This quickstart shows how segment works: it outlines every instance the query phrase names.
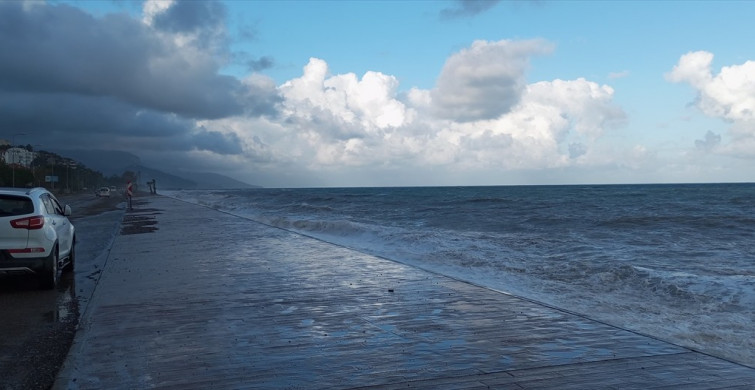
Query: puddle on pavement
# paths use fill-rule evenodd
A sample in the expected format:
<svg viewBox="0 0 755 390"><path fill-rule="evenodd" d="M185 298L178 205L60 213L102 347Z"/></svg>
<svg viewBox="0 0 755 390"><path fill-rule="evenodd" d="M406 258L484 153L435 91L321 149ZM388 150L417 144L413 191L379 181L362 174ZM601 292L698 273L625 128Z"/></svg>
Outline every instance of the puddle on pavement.
<svg viewBox="0 0 755 390"><path fill-rule="evenodd" d="M156 216L161 214L159 209L135 209L127 212L127 213L123 218L121 229L121 235L128 235L150 233L158 230Z"/></svg>
<svg viewBox="0 0 755 390"><path fill-rule="evenodd" d="M11 329L13 333L4 333L3 337L22 337L26 334L31 334L51 323L69 323L78 321L78 303L76 296L75 280L72 273L62 273L58 287L52 290L41 290L35 277L26 275L2 278L0 292L0 311L8 321L3 322L4 326L0 326L5 330Z"/></svg>
<svg viewBox="0 0 755 390"><path fill-rule="evenodd" d="M56 302L52 310L49 311L44 314L44 318L49 322L69 322L75 320L78 315L78 303L75 292L75 280L71 277L69 283L64 283L61 281L62 286L58 290Z"/></svg>
<svg viewBox="0 0 755 390"><path fill-rule="evenodd" d="M40 290L38 280L34 276L27 277L1 278L0 283L0 335L0 352L0 388L50 388L56 373L65 358L73 339L78 321L78 305L73 273L62 273L58 288L50 290Z"/></svg>

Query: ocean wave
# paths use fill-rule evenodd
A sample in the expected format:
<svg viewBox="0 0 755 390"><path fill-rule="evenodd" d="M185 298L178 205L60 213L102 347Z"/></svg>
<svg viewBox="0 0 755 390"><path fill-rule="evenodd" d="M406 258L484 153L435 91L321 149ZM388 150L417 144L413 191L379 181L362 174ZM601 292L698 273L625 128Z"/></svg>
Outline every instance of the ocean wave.
<svg viewBox="0 0 755 390"><path fill-rule="evenodd" d="M488 197L478 197L476 198L472 198L464 200L465 203L477 204L478 203L501 204L511 204L515 201L506 198Z"/></svg>
<svg viewBox="0 0 755 390"><path fill-rule="evenodd" d="M750 338L755 320L755 271L751 262L755 246L748 238L755 230L755 219L731 210L718 210L702 201L681 211L675 206L646 205L656 199L642 191L619 195L635 199L631 205L616 206L617 200L574 203L588 198L591 190L562 205L549 198L538 198L521 205L524 195L509 203L507 197L476 194L464 197L446 188L443 196L428 196L428 190L401 190L402 198L390 189L348 191L340 189L333 195L293 191L233 193L188 192L180 195L181 199L223 210L262 223L443 274L587 315L596 319L663 338L687 346L717 353L755 366L755 349ZM616 188L599 188L601 196L608 197Z"/></svg>
<svg viewBox="0 0 755 390"><path fill-rule="evenodd" d="M306 213L307 212L326 213L334 211L333 207L326 205L315 205L305 202L300 202L302 203L297 203L287 206L291 211L296 212L302 212Z"/></svg>

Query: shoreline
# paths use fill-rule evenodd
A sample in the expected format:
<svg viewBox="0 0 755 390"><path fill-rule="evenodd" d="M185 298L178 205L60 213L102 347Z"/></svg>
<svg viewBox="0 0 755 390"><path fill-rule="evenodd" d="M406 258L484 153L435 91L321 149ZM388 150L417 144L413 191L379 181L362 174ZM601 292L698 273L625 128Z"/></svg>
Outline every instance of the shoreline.
<svg viewBox="0 0 755 390"><path fill-rule="evenodd" d="M678 185L664 189L636 186L612 193L585 188L551 189L546 192L506 188L496 189L462 188L439 191L432 189L306 189L251 191L186 191L173 194L188 200L359 251L416 266L590 316L595 319L755 367L755 346L751 336L755 319L752 303L755 291L747 281L754 267L748 262L753 249L749 242L747 187L739 187L734 191L718 185L690 191L691 197L677 199ZM674 198L691 208L686 211L674 206ZM563 199L586 199L575 207ZM655 209L659 216L648 215Z"/></svg>
<svg viewBox="0 0 755 390"><path fill-rule="evenodd" d="M168 386L187 388L232 388L241 386L326 388L333 386L433 387L453 384L458 387L521 385L557 389L568 383L602 387L622 384L629 387L698 385L702 388L755 382L754 369L495 291L260 224L222 212L167 197L149 197L129 217L140 229L117 237L97 291L54 388L87 389L109 384L138 388Z"/></svg>

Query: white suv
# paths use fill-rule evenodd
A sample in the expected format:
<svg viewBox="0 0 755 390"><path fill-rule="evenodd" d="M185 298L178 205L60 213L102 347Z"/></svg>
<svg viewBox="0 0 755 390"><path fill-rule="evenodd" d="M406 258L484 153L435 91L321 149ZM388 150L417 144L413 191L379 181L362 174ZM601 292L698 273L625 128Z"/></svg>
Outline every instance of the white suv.
<svg viewBox="0 0 755 390"><path fill-rule="evenodd" d="M71 209L69 205L62 206L58 200L44 188L0 188L0 274L34 274L38 276L41 288L52 289L58 284L58 269L73 270L75 258L75 232L73 226L67 217L71 215Z"/></svg>

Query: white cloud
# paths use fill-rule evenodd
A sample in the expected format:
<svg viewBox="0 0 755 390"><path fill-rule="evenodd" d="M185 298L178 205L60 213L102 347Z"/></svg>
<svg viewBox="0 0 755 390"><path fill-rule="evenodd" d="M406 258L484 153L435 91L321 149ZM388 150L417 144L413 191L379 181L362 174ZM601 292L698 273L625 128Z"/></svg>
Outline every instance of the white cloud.
<svg viewBox="0 0 755 390"><path fill-rule="evenodd" d="M168 9L174 4L174 0L146 0L143 4L142 9L143 15L142 22L148 25L152 25L154 20L155 16L164 12Z"/></svg>
<svg viewBox="0 0 755 390"><path fill-rule="evenodd" d="M719 73L714 75L712 71L713 54L705 51L698 51L684 54L671 72L667 74L667 80L674 82L685 82L691 85L698 93L697 106L702 112L709 116L721 118L739 125L755 123L755 61L748 61L741 65L724 66ZM744 130L741 126L734 127L755 137L755 126L746 126Z"/></svg>
<svg viewBox="0 0 755 390"><path fill-rule="evenodd" d="M740 65L723 66L718 74L714 74L712 68L713 54L705 51L697 51L683 55L676 66L665 76L670 82L687 83L697 91L695 105L705 115L723 120L731 124L728 130L729 142L722 142L722 136L709 131L703 140L695 140L695 151L749 159L755 158L755 61L747 61Z"/></svg>
<svg viewBox="0 0 755 390"><path fill-rule="evenodd" d="M671 72L666 75L668 80L674 82L688 82L694 87L699 89L710 82L712 78L711 69L713 54L705 51L699 51L697 52L691 52L686 54L681 57L678 63Z"/></svg>
<svg viewBox="0 0 755 390"><path fill-rule="evenodd" d="M359 82L352 87L356 89L354 94L348 100L349 106L359 113L365 118L373 118L375 119L364 122L367 126L374 124L377 128L395 127L403 125L405 117L405 108L403 104L394 99L398 86L398 81L395 77L376 72L367 72Z"/></svg>
<svg viewBox="0 0 755 390"><path fill-rule="evenodd" d="M469 122L461 124L452 124L444 135L447 142L459 146L456 160L471 169L482 168L517 169L538 169L569 166L578 163L570 158L587 155L590 147L606 128L613 127L624 119L624 112L612 104L613 89L581 79L571 81L557 80L550 82L539 82L526 86L519 103L506 114L494 120Z"/></svg>
<svg viewBox="0 0 755 390"><path fill-rule="evenodd" d="M0 46L15 54L1 62L0 120L9 127L49 137L64 137L67 143L89 148L119 148L137 153L165 168L244 172L252 183L264 185L358 185L403 183L426 184L488 184L505 182L503 177L527 177L531 172L551 168L578 168L612 164L612 154L596 149L607 130L623 120L625 114L613 102L614 89L585 79L527 82L526 75L531 57L552 52L553 45L543 40L476 42L448 57L433 88L401 91L397 76L377 72L330 74L326 60L311 58L300 76L280 85L258 73L241 80L221 71L232 53L227 29L227 11L221 2L144 1L141 20L120 12L97 17L65 4L22 6L14 2L0 2L0 20L8 18L10 28L0 32ZM721 85L706 92L712 102L724 101L721 90L735 80L741 88L727 92L749 95L741 79L751 70L734 67L723 72ZM712 83L708 63L702 57L702 66L679 72L678 79ZM730 110L728 115L747 116L745 108ZM36 39L42 33L50 39Z"/></svg>
<svg viewBox="0 0 755 390"><path fill-rule="evenodd" d="M367 72L360 79L354 73L331 75L324 60L312 58L303 70L302 76L288 81L278 88L281 98L281 115L276 118L222 120L226 129L232 129L246 142L250 160L281 161L311 172L325 172L352 177L359 171L425 172L439 169L452 175L476 174L481 171L497 171L556 168L590 164L593 144L605 131L623 120L625 115L612 101L614 92L612 88L583 79L540 82L528 85L524 80L523 67L494 65L502 53L496 49L486 57L483 50L474 55L482 63L494 64L483 79L490 84L512 85L511 80L517 80L516 101L491 118L486 115L474 120L469 116L460 121L437 115L437 109L450 101L437 102L438 91L452 87L448 85L430 90L412 89L402 95L398 91L398 82L395 77L377 72ZM465 105L475 101L475 96L503 94L503 101L513 90L481 87L482 92L472 92ZM457 92L470 92L474 83L469 82ZM515 50L528 51L532 41ZM506 41L507 52L517 45ZM476 47L489 44L477 42ZM538 42L540 48L548 45Z"/></svg>
<svg viewBox="0 0 755 390"><path fill-rule="evenodd" d="M615 91L610 86L597 84L582 78L576 80L566 81L557 79L551 82L539 82L529 86L527 100L523 104L542 104L548 106L560 108L560 115L565 116L573 127L569 128L580 135L593 140L601 135L606 128L624 120L625 116L622 110L611 102Z"/></svg>
<svg viewBox="0 0 755 390"><path fill-rule="evenodd" d="M340 164L347 165L362 165L374 163L379 156L371 155L364 151L378 149L400 127L405 125L411 120L412 114L402 102L397 99L398 79L378 72L368 72L360 79L354 74L329 75L327 63L323 60L312 58L304 68L302 77L291 80L281 85L279 89L282 97L283 115L289 130L298 135L299 143L303 143L312 149L315 164L330 165Z"/></svg>
<svg viewBox="0 0 755 390"><path fill-rule="evenodd" d="M404 104L395 99L399 81L395 77L376 72L367 72L360 81L354 73L328 77L328 67L326 62L313 57L305 67L303 76L284 83L280 88L289 115L311 117L313 110L328 111L336 119L344 123L356 125L366 134L382 129L400 126L405 122L406 109Z"/></svg>

